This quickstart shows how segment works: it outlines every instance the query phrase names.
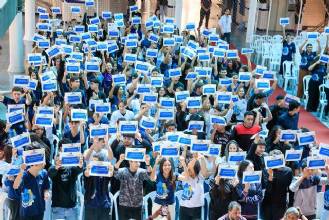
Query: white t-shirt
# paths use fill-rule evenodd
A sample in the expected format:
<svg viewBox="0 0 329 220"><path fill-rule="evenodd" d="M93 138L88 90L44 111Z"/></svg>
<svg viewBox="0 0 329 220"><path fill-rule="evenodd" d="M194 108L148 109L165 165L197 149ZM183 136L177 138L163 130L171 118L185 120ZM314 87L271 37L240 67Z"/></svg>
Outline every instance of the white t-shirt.
<svg viewBox="0 0 329 220"><path fill-rule="evenodd" d="M221 16L221 17L219 21L219 24L221 28L221 31L224 33L229 33L231 32L231 28L232 20L231 15L225 15Z"/></svg>
<svg viewBox="0 0 329 220"><path fill-rule="evenodd" d="M183 194L181 202L180 200L180 205L184 207L191 208L202 207L204 204L204 179L201 174L197 177L193 179L191 178L190 178L186 181L182 181L183 189Z"/></svg>
<svg viewBox="0 0 329 220"><path fill-rule="evenodd" d="M123 116L120 111L121 110L117 110L113 112L111 116L110 124L113 125L117 123L117 122L120 118L124 118L128 121L133 120L134 118L134 113L132 111L128 110L126 110L126 112Z"/></svg>

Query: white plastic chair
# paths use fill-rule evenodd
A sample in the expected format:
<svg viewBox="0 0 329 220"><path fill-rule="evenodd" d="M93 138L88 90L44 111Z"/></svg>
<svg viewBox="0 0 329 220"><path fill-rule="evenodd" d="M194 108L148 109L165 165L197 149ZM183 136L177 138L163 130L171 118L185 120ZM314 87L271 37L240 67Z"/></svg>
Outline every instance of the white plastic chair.
<svg viewBox="0 0 329 220"><path fill-rule="evenodd" d="M78 192L83 193L82 191L83 189L83 181L82 176L83 178L83 173L80 173L78 176L76 183L77 189Z"/></svg>
<svg viewBox="0 0 329 220"><path fill-rule="evenodd" d="M45 199L45 210L43 220L51 220L51 214L52 214L51 210L52 198L51 200L52 194L51 190L50 192L49 190L49 197L46 201Z"/></svg>
<svg viewBox="0 0 329 220"><path fill-rule="evenodd" d="M114 195L113 198L113 202L114 206L115 216L117 220L119 219L118 208L118 202L117 200L119 196L120 192L121 191L117 191Z"/></svg>
<svg viewBox="0 0 329 220"><path fill-rule="evenodd" d="M3 214L3 220L9 220L10 218L10 214L11 216L10 210L8 206L8 203L6 202L7 194L8 193L2 192L1 195L3 198L2 202L1 200L3 206L2 210Z"/></svg>
<svg viewBox="0 0 329 220"><path fill-rule="evenodd" d="M316 210L316 218L319 219L320 219L322 211L323 211L324 196L324 192L318 192L316 195L316 203L318 208Z"/></svg>
<svg viewBox="0 0 329 220"><path fill-rule="evenodd" d="M262 62L261 62L262 64L260 65L264 66L267 60L270 60L271 56L271 50L272 46L271 43L266 42L266 43L263 44L262 51Z"/></svg>
<svg viewBox="0 0 329 220"><path fill-rule="evenodd" d="M305 101L305 105L307 104L309 96L308 91L309 82L311 78L311 76L309 75L307 75L303 77L303 98Z"/></svg>
<svg viewBox="0 0 329 220"><path fill-rule="evenodd" d="M84 195L80 192L78 190L77 195L78 199L79 215L78 219L81 220L83 220L84 202Z"/></svg>
<svg viewBox="0 0 329 220"><path fill-rule="evenodd" d="M208 219L209 214L209 210L210 198L209 192L208 192L204 194L206 202L205 202L203 207L202 208L202 218L204 218L204 212L206 208L207 210L207 215L206 219Z"/></svg>
<svg viewBox="0 0 329 220"><path fill-rule="evenodd" d="M291 61L284 61L283 64L283 69L284 87L284 91L288 92L288 86L289 82L291 83L292 91L294 91L295 85L296 87L297 77L294 70L294 63Z"/></svg>
<svg viewBox="0 0 329 220"><path fill-rule="evenodd" d="M325 86L323 83L322 86L321 84L319 88L320 96L319 106L320 108L320 120L322 120L325 106L328 104L325 91Z"/></svg>
<svg viewBox="0 0 329 220"><path fill-rule="evenodd" d="M274 35L272 38L272 42L275 43L281 43L283 38L283 36L281 35Z"/></svg>
<svg viewBox="0 0 329 220"><path fill-rule="evenodd" d="M156 196L156 191L152 191L154 192L151 192L143 197L143 205L145 216L144 215L145 219L147 219L149 215L148 210L148 200L151 199L152 203L153 203Z"/></svg>

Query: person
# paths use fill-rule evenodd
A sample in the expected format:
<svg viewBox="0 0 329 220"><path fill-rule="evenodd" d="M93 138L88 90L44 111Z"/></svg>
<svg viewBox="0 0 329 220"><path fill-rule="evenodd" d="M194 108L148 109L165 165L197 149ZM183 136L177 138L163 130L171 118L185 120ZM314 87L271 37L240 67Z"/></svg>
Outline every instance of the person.
<svg viewBox="0 0 329 220"><path fill-rule="evenodd" d="M152 181L156 181L156 195L152 208L152 213L155 213L159 208L164 207L168 207L169 212L167 216L168 217L169 215L171 219L175 219L175 206L174 208L175 200L175 195L174 195L176 187L176 180L178 180L178 175L174 174L173 169L174 171L174 166L172 161L168 158L162 158L161 156L157 156L156 159L155 163L152 169L156 170L159 163L159 171L157 175L154 175L155 179L150 178ZM158 219L160 218L155 218Z"/></svg>
<svg viewBox="0 0 329 220"><path fill-rule="evenodd" d="M282 44L283 46L281 58L280 73L281 75L284 74L283 71L283 63L286 61L294 61L294 59L296 52L296 48L295 44L292 40L291 35L290 33L286 33L285 28L283 25L283 33L284 39L283 37Z"/></svg>
<svg viewBox="0 0 329 220"><path fill-rule="evenodd" d="M224 10L224 15L222 15L219 21L219 24L221 39L226 41L226 42L230 44L231 42L231 38L230 40L231 34L232 18L230 14L230 9L228 8Z"/></svg>
<svg viewBox="0 0 329 220"><path fill-rule="evenodd" d="M308 218L304 216L299 208L291 207L287 209L284 215L284 217L280 220L308 220Z"/></svg>
<svg viewBox="0 0 329 220"><path fill-rule="evenodd" d="M282 114L278 119L278 125L280 125L283 129L288 130L297 130L298 128L299 115L300 105L301 104L294 100L293 99L290 103L289 101L288 111Z"/></svg>
<svg viewBox="0 0 329 220"><path fill-rule="evenodd" d="M119 209L119 219L130 219L132 218L138 220L142 220L142 213L143 191L143 182L150 180L150 173L151 175L151 179L154 179L155 171L151 173L150 161L150 157L145 157L146 161L147 170L140 168L140 162L136 161L129 161L129 167L119 168L121 164L125 159L125 155L121 153L120 158L113 168L115 169L114 176L115 178L120 181Z"/></svg>
<svg viewBox="0 0 329 220"><path fill-rule="evenodd" d="M308 41L307 39L300 45L299 50L301 57L301 61L299 75L298 80L297 97L302 98L303 98L304 94L303 82L303 78L307 75L309 75L309 73L308 69L311 64L317 55L319 55L321 51L321 48L319 38L317 41L317 51L313 51L313 47L312 43L307 43ZM303 49L305 46L306 44L306 48L304 51Z"/></svg>
<svg viewBox="0 0 329 220"><path fill-rule="evenodd" d="M276 96L276 103L270 106L270 110L272 115L272 120L268 122L266 126L269 131L271 131L274 126L278 124L278 119L283 113L287 112L287 108L285 106L284 96L283 95L280 95Z"/></svg>
<svg viewBox="0 0 329 220"><path fill-rule="evenodd" d="M307 159L303 159L301 166L302 170L302 175L298 177L295 177L289 187L289 188L294 194L294 206L299 207L307 219L315 219L316 215L315 216L317 205L317 185L325 185L329 184L329 168L326 166L325 171L328 177L322 177L318 174L314 174L313 170L307 167Z"/></svg>
<svg viewBox="0 0 329 220"><path fill-rule="evenodd" d="M131 111L126 109L127 107L127 103L126 101L122 101L118 104L119 108L119 109L113 112L111 116L110 124L116 124L119 119L121 118L125 118L127 121L135 119L134 118L134 113Z"/></svg>
<svg viewBox="0 0 329 220"><path fill-rule="evenodd" d="M324 83L324 78L327 74L327 67L326 63L320 61L319 57L318 57L314 60L313 64L310 65L308 69L311 73L311 79L309 80L308 89L308 96L309 96L307 104L306 110L310 112L316 112L318 108L320 100L320 95L319 86Z"/></svg>
<svg viewBox="0 0 329 220"><path fill-rule="evenodd" d="M280 150L284 155L286 152L286 151L292 148L291 144L288 142L284 142L280 141L282 129L279 125L275 125L269 133L266 139L266 152L269 152L273 150Z"/></svg>
<svg viewBox="0 0 329 220"><path fill-rule="evenodd" d="M26 171L27 165L23 163L21 166L20 172L15 179L13 185L13 189L17 190L21 193L20 216L22 220L42 220L44 216L45 206L45 202L49 197L49 190L50 186L47 171L43 169L45 164L42 163L30 166Z"/></svg>
<svg viewBox="0 0 329 220"><path fill-rule="evenodd" d="M233 201L229 204L228 209L228 213L225 215L219 218L218 220L246 220L246 218L241 215L241 205L237 202Z"/></svg>
<svg viewBox="0 0 329 220"><path fill-rule="evenodd" d="M261 130L259 125L258 124L258 118L253 112L249 111L247 111L244 115L244 122L241 124L236 125L233 130L231 136L230 140L235 140L243 151L248 151L253 141L251 138L254 134L257 134ZM260 113L257 112L256 115Z"/></svg>
<svg viewBox="0 0 329 220"><path fill-rule="evenodd" d="M265 191L264 198L260 208L261 212L261 218L268 220L273 220L280 219L283 217L288 205L287 202L287 194L289 191L289 187L292 181L293 175L291 168L285 166L285 167L274 169L268 169L269 174L267 184ZM281 151L276 149L270 152L269 156L278 156L283 155Z"/></svg>
<svg viewBox="0 0 329 220"><path fill-rule="evenodd" d="M204 204L204 177L202 177L206 175L206 169L204 159L202 156L195 153L192 158L186 166L185 158L181 156L180 159L180 163L183 168L183 172L179 178L182 182L183 190L183 194L181 200L180 199L179 218L180 220L201 219L201 215L202 211L201 210Z"/></svg>
<svg viewBox="0 0 329 220"><path fill-rule="evenodd" d="M160 20L163 21L164 21L164 19L167 14L168 4L168 0L158 0L158 4L160 11Z"/></svg>
<svg viewBox="0 0 329 220"><path fill-rule="evenodd" d="M212 0L201 0L200 17L199 25L198 27L198 31L200 31L200 29L203 23L204 18L205 20L205 26L207 30L209 27L209 21L211 10Z"/></svg>
<svg viewBox="0 0 329 220"><path fill-rule="evenodd" d="M81 156L80 162L78 167L63 167L60 159L58 154L55 160L55 165L51 166L48 171L48 175L52 181L52 220L61 219L70 219L77 220L78 218L77 195L77 191L76 182L79 174L82 173L83 161ZM67 144L71 142L69 139L62 139L59 144L59 151L61 151L61 147L63 143Z"/></svg>
<svg viewBox="0 0 329 220"><path fill-rule="evenodd" d="M210 186L211 188L209 193L210 197L209 212L209 220L216 220L221 217L226 213L228 208L230 214L230 206L232 201L236 201L238 197L236 193L235 192L235 188L238 182L236 178L232 180L222 178L218 175L216 175L215 178L210 181ZM219 165L216 169L216 174L218 174ZM240 208L240 213L241 211L241 206Z"/></svg>
<svg viewBox="0 0 329 220"><path fill-rule="evenodd" d="M242 216L249 220L256 220L258 216L258 204L260 204L261 203L263 199L263 195L262 188L261 184L255 183L250 184L250 183L243 184L242 181L243 176L243 172L248 171L254 171L254 166L252 162L248 160L244 160L239 164L238 171L237 175L239 179L239 182L236 187L236 192L238 196L238 200L237 200L241 205L242 209L241 210Z"/></svg>

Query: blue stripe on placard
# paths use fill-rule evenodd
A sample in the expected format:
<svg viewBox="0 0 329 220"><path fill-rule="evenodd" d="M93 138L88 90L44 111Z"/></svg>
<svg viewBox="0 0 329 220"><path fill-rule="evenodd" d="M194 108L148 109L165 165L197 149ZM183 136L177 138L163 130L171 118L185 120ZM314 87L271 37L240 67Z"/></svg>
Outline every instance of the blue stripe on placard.
<svg viewBox="0 0 329 220"><path fill-rule="evenodd" d="M141 124L143 127L153 129L155 127L155 123L153 122L143 120Z"/></svg>
<svg viewBox="0 0 329 220"><path fill-rule="evenodd" d="M174 105L175 105L173 101L166 100L162 100L161 102L161 106L166 107L174 107Z"/></svg>
<svg viewBox="0 0 329 220"><path fill-rule="evenodd" d="M201 130L202 129L202 125L198 124L193 124L189 125L189 130L192 130L196 129L197 130Z"/></svg>
<svg viewBox="0 0 329 220"><path fill-rule="evenodd" d="M222 168L221 167L219 174L219 176L224 177L234 177L236 175L236 171L234 169Z"/></svg>
<svg viewBox="0 0 329 220"><path fill-rule="evenodd" d="M108 130L109 135L110 134L114 134L117 133L117 129L113 127L109 127Z"/></svg>
<svg viewBox="0 0 329 220"><path fill-rule="evenodd" d="M179 139L179 143L182 144L187 145L191 145L192 141L190 138L180 137Z"/></svg>
<svg viewBox="0 0 329 220"><path fill-rule="evenodd" d="M210 93L215 93L216 91L216 89L214 88L205 88L204 91L204 93L207 93L205 94Z"/></svg>
<svg viewBox="0 0 329 220"><path fill-rule="evenodd" d="M211 119L211 123L216 124L226 124L226 121L221 119L222 118L218 118L212 117Z"/></svg>
<svg viewBox="0 0 329 220"><path fill-rule="evenodd" d="M67 68L67 72L79 72L80 70L79 66L73 65L75 66L68 65Z"/></svg>
<svg viewBox="0 0 329 220"><path fill-rule="evenodd" d="M150 93L151 91L152 90L148 87L138 87L137 92L140 93Z"/></svg>
<svg viewBox="0 0 329 220"><path fill-rule="evenodd" d="M52 110L48 110L44 109L45 110L39 110L39 114L45 114L49 115L53 114L53 111Z"/></svg>
<svg viewBox="0 0 329 220"><path fill-rule="evenodd" d="M282 135L281 139L284 140L294 140L295 138L295 134L282 134Z"/></svg>
<svg viewBox="0 0 329 220"><path fill-rule="evenodd" d="M80 152L80 147L69 147L67 148L63 148L63 152L73 153L76 152Z"/></svg>
<svg viewBox="0 0 329 220"><path fill-rule="evenodd" d="M175 156L179 155L179 151L178 148L163 148L161 151L161 155L164 156Z"/></svg>
<svg viewBox="0 0 329 220"><path fill-rule="evenodd" d="M18 85L28 85L29 83L29 79L16 78L14 83Z"/></svg>
<svg viewBox="0 0 329 220"><path fill-rule="evenodd" d="M300 143L305 143L314 142L314 136L311 135L309 136L302 137L299 139Z"/></svg>
<svg viewBox="0 0 329 220"><path fill-rule="evenodd" d="M329 156L329 149L325 148L321 147L323 148L320 148L319 153L320 155L324 155Z"/></svg>
<svg viewBox="0 0 329 220"><path fill-rule="evenodd" d="M245 182L253 182L260 181L260 176L258 175L247 175L249 176L245 176L244 181Z"/></svg>
<svg viewBox="0 0 329 220"><path fill-rule="evenodd" d="M24 145L25 144L29 143L29 138L28 137L24 137L22 138L13 142L15 143L13 144L15 148L18 148Z"/></svg>
<svg viewBox="0 0 329 220"><path fill-rule="evenodd" d="M50 118L37 118L36 120L36 124L45 125L50 125L52 123L52 119Z"/></svg>
<svg viewBox="0 0 329 220"><path fill-rule="evenodd" d="M108 174L109 172L109 168L106 166L100 166L94 165L96 166L92 166L91 169L91 173L100 174L105 175L103 174Z"/></svg>
<svg viewBox="0 0 329 220"><path fill-rule="evenodd" d="M75 156L71 156L73 157L62 157L62 165L78 164L79 164L80 160L80 158Z"/></svg>
<svg viewBox="0 0 329 220"><path fill-rule="evenodd" d="M144 153L142 152L128 152L127 155L127 157L125 157L129 160L130 159L142 160L144 157Z"/></svg>
<svg viewBox="0 0 329 220"><path fill-rule="evenodd" d="M298 160L300 158L300 154L298 153L289 153L288 155L287 153L286 160Z"/></svg>
<svg viewBox="0 0 329 220"><path fill-rule="evenodd" d="M91 136L103 136L107 134L107 129L92 129L91 132Z"/></svg>
<svg viewBox="0 0 329 220"><path fill-rule="evenodd" d="M311 160L309 163L309 167L316 167L325 166L325 160L321 159L317 159L319 160Z"/></svg>
<svg viewBox="0 0 329 220"><path fill-rule="evenodd" d="M72 103L81 102L81 97L79 96L68 96L67 99L68 103Z"/></svg>
<svg viewBox="0 0 329 220"><path fill-rule="evenodd" d="M269 168L279 166L284 165L284 163L282 159L274 159L276 160L271 160L267 161L267 167Z"/></svg>
<svg viewBox="0 0 329 220"><path fill-rule="evenodd" d="M166 118L173 117L173 113L171 112L160 112L159 117L162 118Z"/></svg>
<svg viewBox="0 0 329 220"><path fill-rule="evenodd" d="M10 169L7 173L8 176L15 176L19 174L20 172L20 168L14 168Z"/></svg>
<svg viewBox="0 0 329 220"><path fill-rule="evenodd" d="M229 95L218 95L218 101L230 101L231 100L231 96Z"/></svg>
<svg viewBox="0 0 329 220"><path fill-rule="evenodd" d="M187 94L181 94L176 96L177 100L184 100L188 97L190 96Z"/></svg>
<svg viewBox="0 0 329 220"><path fill-rule="evenodd" d="M110 111L110 107L106 105L107 106L96 106L96 112L109 112Z"/></svg>
<svg viewBox="0 0 329 220"><path fill-rule="evenodd" d="M192 150L195 151L204 151L202 152L207 151L208 151L208 144L205 144L202 143L198 144L192 144Z"/></svg>
<svg viewBox="0 0 329 220"><path fill-rule="evenodd" d="M35 154L31 155L27 155L25 158L25 163L28 164L38 162L42 162L44 158L44 155L42 154Z"/></svg>
<svg viewBox="0 0 329 220"><path fill-rule="evenodd" d="M169 135L168 138L169 141L173 142L177 142L179 138L179 135Z"/></svg>
<svg viewBox="0 0 329 220"><path fill-rule="evenodd" d="M75 112L74 112L72 116L73 116L74 119L85 119L86 118L86 114L85 113Z"/></svg>
<svg viewBox="0 0 329 220"><path fill-rule="evenodd" d="M270 85L266 82L258 82L257 84L257 88L268 88L269 86Z"/></svg>
<svg viewBox="0 0 329 220"><path fill-rule="evenodd" d="M47 91L56 89L56 84L55 83L52 83L48 84L44 84L43 86L43 90Z"/></svg>
<svg viewBox="0 0 329 220"><path fill-rule="evenodd" d="M240 162L244 160L245 160L245 156L243 155L232 155L234 156L229 156L230 160L230 162Z"/></svg>
<svg viewBox="0 0 329 220"><path fill-rule="evenodd" d="M136 126L134 125L121 125L121 129L119 130L124 131L128 131L133 132L131 131L136 131Z"/></svg>
<svg viewBox="0 0 329 220"><path fill-rule="evenodd" d="M197 107L201 105L200 100L189 100L188 105L190 107L196 106Z"/></svg>
<svg viewBox="0 0 329 220"><path fill-rule="evenodd" d="M217 155L215 156L219 155L220 151L220 149L218 148L214 148L210 147L209 150L209 154L211 155L215 155L213 156Z"/></svg>
<svg viewBox="0 0 329 220"><path fill-rule="evenodd" d="M24 118L22 114L16 114L18 115L14 115L8 118L9 122L12 124L16 122L24 120Z"/></svg>

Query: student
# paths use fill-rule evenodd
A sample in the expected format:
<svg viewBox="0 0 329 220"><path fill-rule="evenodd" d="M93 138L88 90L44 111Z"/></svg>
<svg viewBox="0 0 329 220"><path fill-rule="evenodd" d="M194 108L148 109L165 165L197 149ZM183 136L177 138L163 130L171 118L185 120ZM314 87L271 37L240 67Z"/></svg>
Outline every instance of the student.
<svg viewBox="0 0 329 220"><path fill-rule="evenodd" d="M248 171L254 171L254 166L252 162L247 160L245 160L240 163L237 174L239 179L239 182L236 187L236 192L238 196L238 201L241 205L242 209L242 216L249 220L254 220L258 219L258 205L262 202L263 198L263 195L262 188L261 184L252 184L246 183L248 184L242 184L243 172Z"/></svg>
<svg viewBox="0 0 329 220"><path fill-rule="evenodd" d="M13 188L21 193L21 197L20 216L22 220L43 220L45 208L45 202L49 197L49 188L50 186L47 171L43 170L45 164L41 163L42 164L31 165L26 171L26 165L22 163L20 172L17 176L13 184Z"/></svg>
<svg viewBox="0 0 329 220"><path fill-rule="evenodd" d="M237 202L233 201L229 204L228 209L228 213L217 220L245 220L247 219L242 216L241 215L241 205Z"/></svg>
<svg viewBox="0 0 329 220"><path fill-rule="evenodd" d="M278 119L278 125L279 125L285 130L297 130L298 128L299 115L300 105L297 101L294 100L289 103L288 112L283 113Z"/></svg>
<svg viewBox="0 0 329 220"><path fill-rule="evenodd" d="M200 29L203 23L204 18L205 20L205 26L208 30L209 26L208 27L210 15L211 10L212 0L201 0L200 17L199 25L198 27L198 31L200 31Z"/></svg>
<svg viewBox="0 0 329 220"><path fill-rule="evenodd" d="M272 115L272 120L267 123L267 128L270 132L274 126L277 125L278 125L278 119L283 113L287 112L287 108L285 106L284 96L282 95L278 95L276 98L276 103L270 106L270 110Z"/></svg>
<svg viewBox="0 0 329 220"><path fill-rule="evenodd" d="M289 187L290 190L295 193L294 196L294 207L300 207L301 212L304 214L307 219L314 219L316 215L315 215L317 207L316 199L317 191L317 185L325 185L329 184L329 170L327 166L325 170L327 177L322 177L318 174L314 172L314 170L307 168L307 159L304 159L301 166L302 170L302 175L299 177L295 177Z"/></svg>
<svg viewBox="0 0 329 220"><path fill-rule="evenodd" d="M68 219L77 220L78 218L77 195L77 191L76 182L79 174L82 173L83 161L81 156L79 167L63 167L59 158L59 155L57 155L55 161L55 165L51 166L48 171L48 175L52 181L52 220L61 219ZM61 151L61 145L64 143L70 143L70 140L64 138L59 144L59 151Z"/></svg>
<svg viewBox="0 0 329 220"><path fill-rule="evenodd" d="M30 105L32 101L32 99L28 91L29 90L23 89L19 87L13 87L11 91L12 99L7 97L8 96L0 95L0 102L7 106L11 104L17 105L15 104L21 104ZM25 99L24 97L25 95Z"/></svg>
<svg viewBox="0 0 329 220"><path fill-rule="evenodd" d="M238 198L236 193L235 192L235 188L238 183L237 179L230 180L228 179L224 179L219 176L218 173L219 166L217 166L216 173L217 174L215 178L210 181L210 183L211 189L209 193L210 197L209 212L209 220L216 220L221 217L226 213L228 208L230 214L231 209L230 208L230 206L232 201L236 201ZM240 213L241 211L241 206L240 208Z"/></svg>
<svg viewBox="0 0 329 220"><path fill-rule="evenodd" d="M224 15L222 15L219 21L219 23L221 39L226 41L226 42L230 44L231 42L230 38L231 32L232 18L230 14L230 8L229 10L228 8L224 10Z"/></svg>
<svg viewBox="0 0 329 220"><path fill-rule="evenodd" d="M284 217L280 220L308 220L308 218L304 216L299 208L291 207L287 209L284 215Z"/></svg>
<svg viewBox="0 0 329 220"><path fill-rule="evenodd" d="M126 109L127 107L127 102L125 101L120 101L119 105L118 103L119 110L114 111L111 116L110 124L116 124L119 119L121 118L125 118L127 121L135 119L134 118L134 113L131 111Z"/></svg>
<svg viewBox="0 0 329 220"><path fill-rule="evenodd" d="M258 113L259 115L258 111L256 115L252 112L248 110L244 115L244 122L235 126L232 132L230 140L236 140L240 148L244 151L248 151L253 141L251 138L254 134L258 133L261 129L259 125L258 124Z"/></svg>
<svg viewBox="0 0 329 220"><path fill-rule="evenodd" d="M294 61L294 59L296 52L296 48L295 44L292 40L292 37L290 33L287 33L286 35L285 28L284 26L283 29L283 35L284 37L282 43L282 54L281 59L280 72L279 72L281 75L284 74L283 71L283 62L288 61ZM292 69L291 70L292 72Z"/></svg>
<svg viewBox="0 0 329 220"><path fill-rule="evenodd" d="M153 167L153 171L157 170L157 166L159 165L159 171L156 176L154 174L155 179L151 179L152 181L156 181L156 196L154 202L153 201L152 213L155 213L159 208L164 207L162 206L168 207L169 212L167 216L170 216L171 219L175 219L175 195L174 195L176 187L176 180L178 180L178 175L174 174L174 165L172 160L167 158L162 158L161 156L157 156L155 163Z"/></svg>
<svg viewBox="0 0 329 220"><path fill-rule="evenodd" d="M109 172L109 176L91 176L90 173L91 167L88 163L87 168L84 172L84 186L85 190L84 197L84 201L85 220L90 220L95 219L106 220L111 219L111 199L109 196L109 186L110 180L113 174L113 169L113 165L109 164L109 170L112 170ZM92 158L93 161L106 161L107 157L101 154L93 155Z"/></svg>
<svg viewBox="0 0 329 220"><path fill-rule="evenodd" d="M289 191L289 187L292 181L293 175L291 168L287 167L283 167L276 169L269 169L268 172L269 174L263 202L260 209L262 218L268 220L274 220L279 219L283 217L284 213L288 206L287 199L287 194ZM272 150L269 155L272 156L279 156L283 153L279 150Z"/></svg>
<svg viewBox="0 0 329 220"><path fill-rule="evenodd" d="M125 155L121 153L119 161L115 164L115 168L114 177L120 181L119 209L119 219L130 219L141 220L142 218L143 189L143 182L154 178L155 172L152 172L152 175L150 179L151 169L150 164L149 157L145 158L146 165L148 169L147 170L140 168L140 162L134 161L129 161L129 167L119 168L121 164L125 159Z"/></svg>
<svg viewBox="0 0 329 220"><path fill-rule="evenodd" d="M180 175L179 179L182 181L183 191L182 199L180 201L179 218L180 220L201 219L201 210L203 206L204 202L204 177L202 177L206 175L206 169L204 159L205 158L201 157L196 153L186 166L185 157L180 157L180 162L184 170L184 172Z"/></svg>

